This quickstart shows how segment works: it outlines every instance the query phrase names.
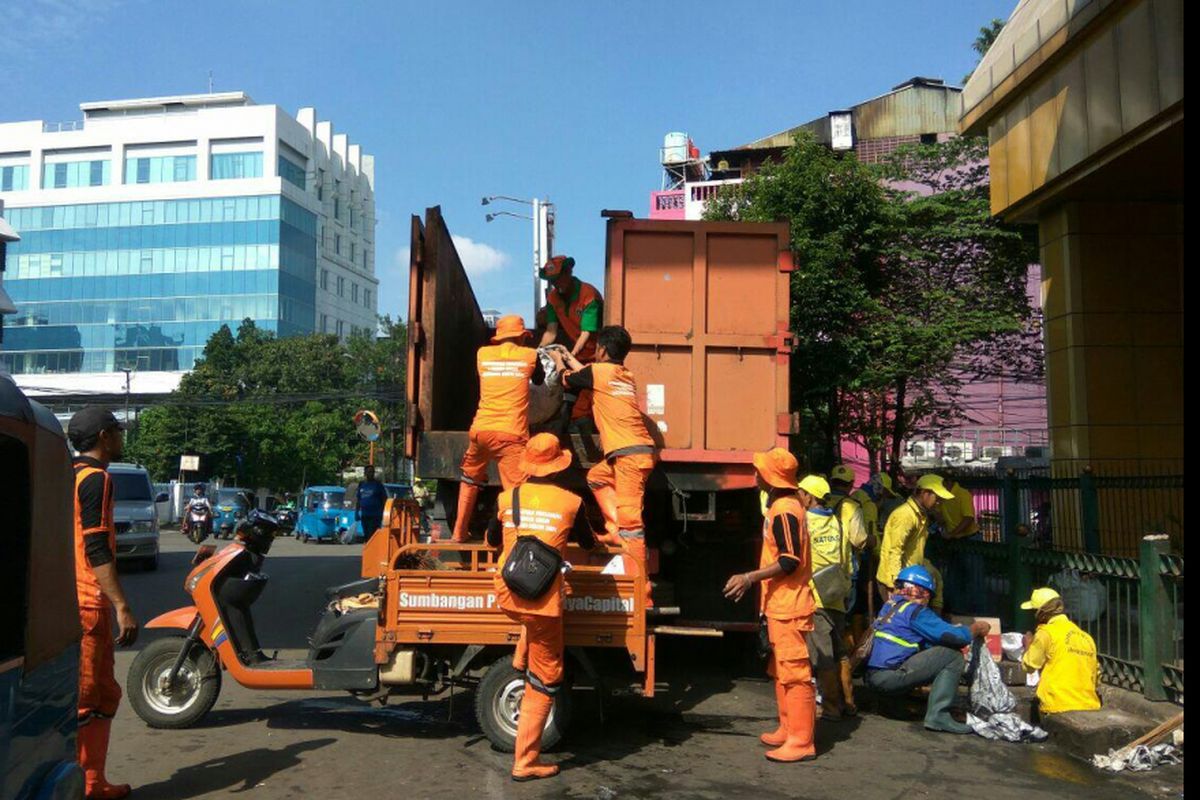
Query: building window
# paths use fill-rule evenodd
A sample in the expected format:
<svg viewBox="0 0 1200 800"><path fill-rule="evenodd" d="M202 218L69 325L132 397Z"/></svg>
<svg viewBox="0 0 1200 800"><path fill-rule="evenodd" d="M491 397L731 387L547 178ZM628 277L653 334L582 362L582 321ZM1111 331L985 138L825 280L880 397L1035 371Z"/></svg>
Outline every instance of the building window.
<svg viewBox="0 0 1200 800"><path fill-rule="evenodd" d="M322 269L320 276L320 289L328 291L329 275L329 271L326 269Z"/></svg>
<svg viewBox="0 0 1200 800"><path fill-rule="evenodd" d="M336 323L336 333L339 338L343 338L345 334L345 322L339 319Z"/></svg>
<svg viewBox="0 0 1200 800"><path fill-rule="evenodd" d="M110 175L110 162L106 160L85 161L44 164L43 189L76 188L80 187L108 185Z"/></svg>
<svg viewBox="0 0 1200 800"><path fill-rule="evenodd" d="M368 289L364 289L363 296L363 305L369 308L372 307L372 290Z"/></svg>
<svg viewBox="0 0 1200 800"><path fill-rule="evenodd" d="M195 181L196 156L164 156L154 157L130 158L126 160L125 184L133 184Z"/></svg>
<svg viewBox="0 0 1200 800"><path fill-rule="evenodd" d="M317 200L323 202L324 200L325 174L324 169L317 169Z"/></svg>
<svg viewBox="0 0 1200 800"><path fill-rule="evenodd" d="M338 276L336 284L337 289L336 292L337 296L344 297L345 293L345 281L344 277Z"/></svg>
<svg viewBox="0 0 1200 800"><path fill-rule="evenodd" d="M340 255L341 253L341 242L342 238L340 234L335 234L335 254Z"/></svg>
<svg viewBox="0 0 1200 800"><path fill-rule="evenodd" d="M279 176L296 186L302 190L306 190L306 173L305 168L296 164L281 154L278 158L278 168Z"/></svg>
<svg viewBox="0 0 1200 800"><path fill-rule="evenodd" d="M0 167L0 191L15 191L26 190L28 187L28 173L29 169L28 165L11 165Z"/></svg>
<svg viewBox="0 0 1200 800"><path fill-rule="evenodd" d="M220 153L212 155L210 161L210 178L215 180L224 179L238 179L262 177L263 157L261 152L240 152L238 153Z"/></svg>
<svg viewBox="0 0 1200 800"><path fill-rule="evenodd" d="M356 244L353 240L350 243L350 248L349 259L352 264L356 262Z"/></svg>
<svg viewBox="0 0 1200 800"><path fill-rule="evenodd" d="M352 302L357 304L359 300L359 286L356 282L352 282L351 287L351 296Z"/></svg>
<svg viewBox="0 0 1200 800"><path fill-rule="evenodd" d="M327 314L322 313L320 316L320 322L319 333L328 333L328 318Z"/></svg>

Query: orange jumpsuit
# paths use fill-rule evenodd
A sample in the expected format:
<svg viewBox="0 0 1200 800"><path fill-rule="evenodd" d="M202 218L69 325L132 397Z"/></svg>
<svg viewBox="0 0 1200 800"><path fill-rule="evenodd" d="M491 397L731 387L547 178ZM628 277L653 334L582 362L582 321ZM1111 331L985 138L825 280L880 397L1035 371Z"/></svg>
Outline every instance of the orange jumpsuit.
<svg viewBox="0 0 1200 800"><path fill-rule="evenodd" d="M480 382L480 401L469 435L469 445L461 464L463 481L477 486L486 485L488 463L497 459L503 489L509 489L521 482L524 476L519 464L528 435L529 381L537 366L536 350L510 342L480 347L477 356L477 370Z"/></svg>
<svg viewBox="0 0 1200 800"><path fill-rule="evenodd" d="M588 318L588 331L593 334L597 333L602 315L603 299L599 291L592 285L575 278L572 285L577 288L570 297L565 297L553 286L547 294L548 307L552 309L561 334L567 339L569 348L573 348L584 330L586 310ZM580 390L571 415L572 420L588 417L592 414L593 399L591 390ZM595 358L596 340L594 334L575 356L580 362L589 363Z"/></svg>
<svg viewBox="0 0 1200 800"><path fill-rule="evenodd" d="M81 723L96 717L111 718L116 712L123 693L114 676L114 640L111 604L104 595L92 567L112 562L116 552L115 526L113 521L114 499L112 481L102 464L90 458L80 457L75 460L74 544L77 596L83 634L81 642L78 712Z"/></svg>

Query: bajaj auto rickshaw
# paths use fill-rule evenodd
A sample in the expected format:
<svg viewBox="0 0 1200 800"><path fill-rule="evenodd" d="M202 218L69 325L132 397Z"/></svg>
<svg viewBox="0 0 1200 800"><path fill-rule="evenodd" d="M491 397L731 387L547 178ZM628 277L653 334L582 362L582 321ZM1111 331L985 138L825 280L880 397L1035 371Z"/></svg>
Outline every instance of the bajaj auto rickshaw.
<svg viewBox="0 0 1200 800"><path fill-rule="evenodd" d="M232 538L240 521L244 519L249 509L246 490L234 487L227 487L219 490L214 510L216 517L214 527L214 538Z"/></svg>
<svg viewBox="0 0 1200 800"><path fill-rule="evenodd" d="M80 629L74 582L72 472L62 427L51 413L39 404L28 401L7 375L0 375L0 505L5 511L4 559L0 559L0 606L6 615L0 629L0 798L82 798L85 780L76 762L76 742Z"/></svg>
<svg viewBox="0 0 1200 800"><path fill-rule="evenodd" d="M313 486L304 491L301 501L301 506L295 528L295 536L300 542L317 541L338 541L339 537L338 524L340 516L345 508L345 489L337 486Z"/></svg>

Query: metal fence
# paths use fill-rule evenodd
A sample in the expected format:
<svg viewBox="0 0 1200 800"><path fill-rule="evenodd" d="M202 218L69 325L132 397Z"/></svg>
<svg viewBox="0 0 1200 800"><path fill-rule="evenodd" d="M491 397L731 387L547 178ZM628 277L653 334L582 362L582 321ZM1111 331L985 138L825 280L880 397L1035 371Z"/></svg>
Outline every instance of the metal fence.
<svg viewBox="0 0 1200 800"><path fill-rule="evenodd" d="M1138 516L1152 509L1154 493L1170 496L1183 481L1170 475L1151 481L1092 475L1075 477L1015 476L993 482L961 481L976 494L977 512L984 525L980 539L952 541L931 538L925 552L942 573L949 611L999 617L1005 630L1033 630L1032 614L1019 607L1035 587L1053 586L1061 594L1069 616L1095 639L1104 681L1148 696L1183 704L1183 543L1153 527L1142 528L1131 554L1107 554L1062 546L1087 529L1053 529L1041 540L1024 514L1047 496L1053 504L1056 491L1082 504L1095 503L1078 516L1094 525L1085 539L1093 547L1119 541L1123 552L1130 549L1128 532L1117 536L1095 536L1105 518L1103 513L1090 518L1094 510L1104 511L1103 493L1120 493L1133 511L1113 518L1125 529L1153 516ZM1152 498L1138 495L1138 486Z"/></svg>

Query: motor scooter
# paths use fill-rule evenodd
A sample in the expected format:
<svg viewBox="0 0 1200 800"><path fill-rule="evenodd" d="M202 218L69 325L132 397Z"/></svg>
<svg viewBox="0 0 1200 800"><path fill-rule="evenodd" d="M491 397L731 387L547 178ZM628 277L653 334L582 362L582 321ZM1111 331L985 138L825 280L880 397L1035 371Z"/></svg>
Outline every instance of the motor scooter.
<svg viewBox="0 0 1200 800"><path fill-rule="evenodd" d="M310 639L311 648L306 660L291 662L268 657L261 649L250 609L267 585L268 576L260 571L279 527L274 517L250 508L233 541L219 551L208 545L199 551L183 587L195 603L158 616L145 626L150 629L175 629L179 634L157 639L141 650L132 663L127 681L127 695L136 714L152 728L183 728L194 724L214 706L219 693L223 671L240 684L252 689L343 689L367 695L378 688L379 672L374 657L378 608L360 608L342 612L332 600L379 592L379 579L362 580L326 591L330 602Z"/></svg>
<svg viewBox="0 0 1200 800"><path fill-rule="evenodd" d="M213 532L213 512L211 506L207 502L201 503L193 499L188 503L185 513L181 532L193 542L198 544L204 541Z"/></svg>

